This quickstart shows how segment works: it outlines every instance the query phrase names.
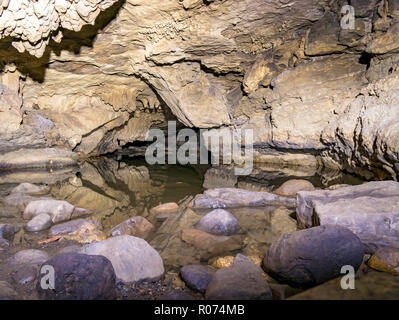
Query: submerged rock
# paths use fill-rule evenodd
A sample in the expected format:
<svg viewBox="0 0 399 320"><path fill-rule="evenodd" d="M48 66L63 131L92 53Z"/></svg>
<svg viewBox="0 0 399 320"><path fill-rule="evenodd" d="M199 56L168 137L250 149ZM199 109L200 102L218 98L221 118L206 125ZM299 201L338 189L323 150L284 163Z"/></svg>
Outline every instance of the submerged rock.
<svg viewBox="0 0 399 320"><path fill-rule="evenodd" d="M44 149L22 149L15 151L7 152L0 155L0 169L32 168L51 167L58 167L76 165L77 163L78 155L71 151L61 149L53 148L46 148Z"/></svg>
<svg viewBox="0 0 399 320"><path fill-rule="evenodd" d="M40 274L36 287L40 298L48 300L77 300L116 299L116 293L115 286L116 278L114 269L110 261L106 257L99 255L89 255L74 253L63 253L43 263L53 267L55 272L55 288L51 290L41 288L41 281L44 275Z"/></svg>
<svg viewBox="0 0 399 320"><path fill-rule="evenodd" d="M208 169L205 174L204 179L203 187L206 189L221 188L232 188L237 184L238 180L237 176L234 173L234 168L230 167L225 167L222 166L218 167L213 167Z"/></svg>
<svg viewBox="0 0 399 320"><path fill-rule="evenodd" d="M278 235L280 235L291 232L297 231L297 221L289 216L293 212L287 208L281 207L272 212L270 223L271 225L272 232Z"/></svg>
<svg viewBox="0 0 399 320"><path fill-rule="evenodd" d="M235 234L239 231L240 227L237 219L229 212L225 210L221 209L216 209L207 214L197 223L196 228L203 231L216 235L230 236Z"/></svg>
<svg viewBox="0 0 399 320"><path fill-rule="evenodd" d="M18 252L6 260L7 263L14 266L18 266L28 264L41 264L47 260L49 259L49 255L44 251L43 250L31 249L27 249Z"/></svg>
<svg viewBox="0 0 399 320"><path fill-rule="evenodd" d="M18 214L19 216L20 211L17 207L13 206L2 206L0 203L0 218L7 218L16 217Z"/></svg>
<svg viewBox="0 0 399 320"><path fill-rule="evenodd" d="M341 284L342 278L333 279L323 284L288 298L288 300L391 300L399 298L399 279L393 275L385 272L370 271L363 276L355 280L355 290L343 290Z"/></svg>
<svg viewBox="0 0 399 320"><path fill-rule="evenodd" d="M112 236L125 235L129 235L145 239L154 231L154 227L146 218L139 216L129 219L116 226L110 231L110 235Z"/></svg>
<svg viewBox="0 0 399 320"><path fill-rule="evenodd" d="M208 261L209 264L213 267L217 269L219 269L229 267L233 265L235 257L233 256L226 256L224 257L220 257L214 258ZM262 263L262 259L260 257L256 256L246 256L246 257L258 266L261 267Z"/></svg>
<svg viewBox="0 0 399 320"><path fill-rule="evenodd" d="M344 187L334 190L300 191L297 195L297 217L299 225L303 227L332 224L346 227L356 234L367 247L368 251L373 252L380 247L392 247L399 248L399 183L392 181L381 181L379 182L371 182L356 186Z"/></svg>
<svg viewBox="0 0 399 320"><path fill-rule="evenodd" d="M265 192L258 192L235 188L221 188L219 189L213 189L207 190L202 194L196 196L192 202L192 207L197 208L223 208L246 207L274 205L284 205L292 207L296 205L295 199L288 198Z"/></svg>
<svg viewBox="0 0 399 320"><path fill-rule="evenodd" d="M33 196L45 195L49 193L50 192L50 188L48 186L44 185L37 185L25 182L20 184L16 187L11 190L11 194L15 194L15 193L19 194L23 194Z"/></svg>
<svg viewBox="0 0 399 320"><path fill-rule="evenodd" d="M71 219L75 209L75 207L69 203L65 201L55 200L37 200L29 203L25 209L23 215L23 219L30 219L40 214L45 213L51 216L52 222L56 223L69 220Z"/></svg>
<svg viewBox="0 0 399 320"><path fill-rule="evenodd" d="M11 206L16 207L21 211L24 211L30 202L40 200L53 200L53 198L49 196L38 197L20 193L11 193L11 194L4 198L4 204L11 207Z"/></svg>
<svg viewBox="0 0 399 320"><path fill-rule="evenodd" d="M106 240L86 245L81 249L80 253L91 255L102 255L110 260L114 268L117 278L127 283L138 282L146 280L158 280L164 273L164 268L162 259L156 250L155 250L144 240L136 237L125 235L105 239Z"/></svg>
<svg viewBox="0 0 399 320"><path fill-rule="evenodd" d="M34 232L40 231L48 229L52 225L52 221L51 217L47 214L43 213L38 215L33 218L26 224L25 228L27 231Z"/></svg>
<svg viewBox="0 0 399 320"><path fill-rule="evenodd" d="M17 293L14 289L8 282L4 281L0 281L0 300L13 300L17 299Z"/></svg>
<svg viewBox="0 0 399 320"><path fill-rule="evenodd" d="M263 277L261 268L243 255L240 254L235 257L233 265L230 267L220 269L216 272L208 286L206 292L206 298L210 300L272 300L272 295L271 290L267 282Z"/></svg>
<svg viewBox="0 0 399 320"><path fill-rule="evenodd" d="M11 241L13 240L14 236L20 229L21 228L17 226L12 224L0 224L0 238L2 238Z"/></svg>
<svg viewBox="0 0 399 320"><path fill-rule="evenodd" d="M72 245L65 247L61 249L57 252L58 254L69 253L77 253L81 250L81 246L79 245Z"/></svg>
<svg viewBox="0 0 399 320"><path fill-rule="evenodd" d="M180 269L182 279L183 279L187 286L193 289L202 293L206 293L205 292L215 272L213 269L207 266L199 265L189 265L184 267Z"/></svg>
<svg viewBox="0 0 399 320"><path fill-rule="evenodd" d="M290 285L300 287L308 287L317 285L340 275L342 266L351 265L356 271L363 261L364 247L358 237L349 230L343 227L331 225L327 225L285 234L276 240L269 249L263 261L264 270L274 278Z"/></svg>
<svg viewBox="0 0 399 320"><path fill-rule="evenodd" d="M377 270L391 273L395 275L399 276L399 249L393 248L380 248L375 252L369 260L367 264L372 268Z"/></svg>
<svg viewBox="0 0 399 320"><path fill-rule="evenodd" d="M278 188L272 192L278 195L289 197L295 197L298 191L311 191L315 190L315 189L312 183L306 180L300 180L295 179L284 182L279 188Z"/></svg>
<svg viewBox="0 0 399 320"><path fill-rule="evenodd" d="M79 219L75 219L70 221L55 225L50 230L49 235L53 237L54 236L62 235L66 239L76 241L80 243L90 243L98 241L105 240L106 238L101 226L99 223L92 220Z"/></svg>
<svg viewBox="0 0 399 320"><path fill-rule="evenodd" d="M174 202L169 202L171 203L167 203L161 204L151 209L150 212L151 215L157 215L163 213L176 213L179 209L179 208L178 204Z"/></svg>
<svg viewBox="0 0 399 320"><path fill-rule="evenodd" d="M12 274L12 277L15 282L21 285L24 285L28 283L33 282L36 278L39 272L39 266L37 265L23 265L16 269Z"/></svg>

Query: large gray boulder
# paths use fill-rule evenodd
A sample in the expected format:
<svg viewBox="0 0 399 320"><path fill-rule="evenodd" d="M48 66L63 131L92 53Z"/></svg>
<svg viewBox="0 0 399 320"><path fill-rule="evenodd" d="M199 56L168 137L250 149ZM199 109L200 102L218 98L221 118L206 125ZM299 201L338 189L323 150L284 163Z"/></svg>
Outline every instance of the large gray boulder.
<svg viewBox="0 0 399 320"><path fill-rule="evenodd" d="M295 232L285 234L276 240L269 249L263 261L263 266L266 272L276 279L296 287L310 287L324 282L340 275L342 266L351 265L356 271L363 261L364 247L359 238L349 230L343 227L332 225L325 225Z"/></svg>
<svg viewBox="0 0 399 320"><path fill-rule="evenodd" d="M100 255L104 256L110 260L115 270L116 276L125 283L140 282L146 280L158 280L164 273L164 268L162 259L156 250L154 249L143 239L127 235L122 235L120 236L112 237L105 240L86 245L80 250L80 253L91 255Z"/></svg>
<svg viewBox="0 0 399 320"><path fill-rule="evenodd" d="M392 247L399 248L399 183L392 181L381 181L379 182L371 182L356 186L343 187L336 190L302 191L297 193L297 216L298 222L301 227L308 227L331 224L342 226L347 228L356 234L367 247L368 251L373 252L380 247Z"/></svg>
<svg viewBox="0 0 399 320"><path fill-rule="evenodd" d="M280 206L281 205L295 207L296 203L295 199L284 197L266 192L260 192L252 191L236 188L220 188L216 189L211 189L207 190L202 194L196 196L192 202L192 207L197 208L223 208L246 207L252 207L272 205Z"/></svg>
<svg viewBox="0 0 399 320"><path fill-rule="evenodd" d="M220 269L216 272L208 286L206 292L206 298L210 300L272 300L272 292L267 282L263 277L261 268L255 264L245 256L238 254L234 260L233 265L230 267Z"/></svg>
<svg viewBox="0 0 399 320"><path fill-rule="evenodd" d="M217 209L212 211L207 214L200 220L196 226L197 229L216 235L228 236L236 234L240 228L238 221L231 213L223 209Z"/></svg>
<svg viewBox="0 0 399 320"><path fill-rule="evenodd" d="M114 269L110 261L105 256L93 256L75 253L63 253L45 262L44 265L48 265L54 267L55 288L50 290L42 288L41 282L46 273L40 274L38 280L36 287L40 298L44 299L59 300L76 300L115 299L116 295L115 287L116 279Z"/></svg>

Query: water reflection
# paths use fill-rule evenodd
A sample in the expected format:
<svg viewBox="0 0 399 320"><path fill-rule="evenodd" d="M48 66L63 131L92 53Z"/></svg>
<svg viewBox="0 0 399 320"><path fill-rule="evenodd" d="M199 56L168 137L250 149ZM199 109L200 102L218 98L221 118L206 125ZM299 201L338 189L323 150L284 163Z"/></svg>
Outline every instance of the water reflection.
<svg viewBox="0 0 399 320"><path fill-rule="evenodd" d="M229 187L237 187L253 190L272 191L286 181L292 179L308 179L317 187L327 187L333 184L360 184L362 180L337 172L317 170L313 168L287 167L279 167L267 165L256 165L251 175L243 177L234 175L233 167L226 166L213 167L201 166L159 165L148 166L143 159L135 159L123 158L118 161L111 158L104 157L83 162L78 167L55 170L6 172L0 175L0 197L5 197L11 188L22 182L50 184L51 196L60 200L65 200L77 207L89 209L93 213L90 218L101 223L106 234L118 224L134 216L143 216L156 226L155 231L148 241L162 256L167 267L177 267L191 263L205 262L213 256L241 252L248 255L262 255L276 238L283 233L295 230L296 226L293 209L278 207L246 208L235 208L230 210L237 218L241 227L240 232L236 237L240 245L231 251L228 247L211 250L202 248L194 242L185 241L181 238L183 230L192 229L205 213L210 211L194 211L181 205L181 211L161 222L150 214L150 209L159 204L169 202L188 202L188 197L204 192L204 188ZM18 221L21 226L26 222ZM30 239L31 235L24 235Z"/></svg>

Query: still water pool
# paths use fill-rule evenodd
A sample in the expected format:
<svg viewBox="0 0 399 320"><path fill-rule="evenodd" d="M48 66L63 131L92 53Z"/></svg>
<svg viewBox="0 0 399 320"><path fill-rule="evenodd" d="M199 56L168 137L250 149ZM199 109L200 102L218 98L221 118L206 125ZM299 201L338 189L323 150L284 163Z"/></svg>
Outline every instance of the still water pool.
<svg viewBox="0 0 399 320"><path fill-rule="evenodd" d="M230 167L224 167L165 165L147 165L144 159L133 159L126 157L118 160L108 157L103 157L84 162L77 167L54 170L45 170L4 172L0 174L0 199L4 199L13 187L23 182L47 184L51 187L50 195L59 200L65 200L77 207L89 209L93 213L89 218L99 222L107 235L113 227L131 217L143 216L155 226L155 230L147 240L161 254L167 269L175 269L189 263L206 263L215 256L231 255L240 252L247 255L262 256L273 241L281 234L295 228L295 210L291 208L276 207L246 208L237 208L230 210L238 219L241 229L235 237L235 245L229 243L207 250L182 240L182 230L192 229L201 217L209 211L194 211L182 208L192 197L203 192L205 188L226 187L236 187L259 191L272 191L289 179L305 179L310 181L318 188L325 188L337 184L359 184L363 181L355 177L335 172L321 171L311 168L278 167L265 165L256 165L251 175L243 177L235 177ZM48 237L48 230L36 233L26 232L23 227L26 223L20 213L6 215L7 209L3 203L0 223L11 223L22 227L14 239L14 244L21 248L29 248L35 245L37 241ZM181 204L182 210L178 213L162 219L151 213L151 208L166 202L174 202Z"/></svg>

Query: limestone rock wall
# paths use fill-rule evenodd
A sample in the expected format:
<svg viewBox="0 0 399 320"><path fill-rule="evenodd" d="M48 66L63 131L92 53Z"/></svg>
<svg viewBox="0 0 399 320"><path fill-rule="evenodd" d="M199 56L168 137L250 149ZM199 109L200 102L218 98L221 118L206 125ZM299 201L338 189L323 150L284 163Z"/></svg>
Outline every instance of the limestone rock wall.
<svg viewBox="0 0 399 320"><path fill-rule="evenodd" d="M26 50L31 54L39 58L43 55L46 46L51 38L56 41L60 41L62 37L62 31L59 30L60 27L76 31L80 31L83 25L93 23L98 14L113 4L117 0L13 0L2 0L0 3L0 38L11 37L15 39L11 44L21 53Z"/></svg>
<svg viewBox="0 0 399 320"><path fill-rule="evenodd" d="M399 171L398 129L395 123L397 100L399 53L399 0L351 0L355 13L355 30L341 28L342 8L347 1L335 0L316 1L264 0L166 0L160 1L120 0L98 15L93 26L84 26L77 33L62 29L64 38L59 44L50 40L42 58L36 58L18 53L0 41L0 55L4 57L4 75L14 72L14 92L23 99L23 106L9 104L7 115L13 124L0 141L0 150L8 150L11 145L19 147L29 144L63 147L84 154L94 155L110 152L138 139L144 140L148 128L162 124L169 109L183 125L199 128L254 128L256 160L296 164L307 163L349 170L371 178L397 178ZM112 3L97 1L94 7L102 9ZM25 135L30 131L36 134Z"/></svg>

